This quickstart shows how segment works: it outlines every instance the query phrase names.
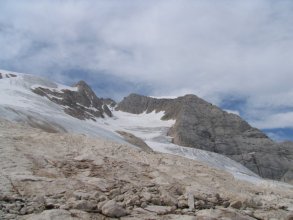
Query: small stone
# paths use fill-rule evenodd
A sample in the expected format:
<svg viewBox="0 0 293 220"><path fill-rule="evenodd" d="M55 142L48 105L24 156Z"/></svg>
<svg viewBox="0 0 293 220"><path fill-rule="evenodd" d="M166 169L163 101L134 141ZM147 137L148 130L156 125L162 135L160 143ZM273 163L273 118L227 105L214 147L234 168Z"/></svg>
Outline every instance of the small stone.
<svg viewBox="0 0 293 220"><path fill-rule="evenodd" d="M147 192L145 192L141 194L142 198L147 202L151 201L152 197L152 194Z"/></svg>
<svg viewBox="0 0 293 220"><path fill-rule="evenodd" d="M126 210L124 209L120 206L113 200L110 200L105 203L102 208L102 213L107 216L109 217L118 218L123 217L121 216L126 216L127 214Z"/></svg>
<svg viewBox="0 0 293 220"><path fill-rule="evenodd" d="M99 195L98 201L101 202L108 200L107 199L107 197L103 195L101 195L100 197Z"/></svg>
<svg viewBox="0 0 293 220"><path fill-rule="evenodd" d="M139 200L140 200L138 195L134 195L134 196L127 200L126 199L125 205L127 206L131 206L136 205L140 203Z"/></svg>
<svg viewBox="0 0 293 220"><path fill-rule="evenodd" d="M98 192L96 192L90 197L93 198L98 199L101 195L101 193L97 191Z"/></svg>
<svg viewBox="0 0 293 220"><path fill-rule="evenodd" d="M135 208L132 206L128 207L127 206L127 210L131 211Z"/></svg>
<svg viewBox="0 0 293 220"><path fill-rule="evenodd" d="M12 210L16 211L17 208L16 204L6 204L5 207L7 210Z"/></svg>
<svg viewBox="0 0 293 220"><path fill-rule="evenodd" d="M188 214L190 211L190 210L186 208L187 209L182 209L182 213L184 214Z"/></svg>
<svg viewBox="0 0 293 220"><path fill-rule="evenodd" d="M91 194L83 192L77 191L76 190L73 194L76 199L79 200L88 200L91 196Z"/></svg>
<svg viewBox="0 0 293 220"><path fill-rule="evenodd" d="M116 202L120 202L124 201L124 195L119 195L117 196L116 196L115 200Z"/></svg>
<svg viewBox="0 0 293 220"><path fill-rule="evenodd" d="M243 214L244 213L247 215L252 216L253 215L253 211L251 210L243 210Z"/></svg>
<svg viewBox="0 0 293 220"><path fill-rule="evenodd" d="M75 209L83 210L84 211L88 211L95 210L97 206L94 204L90 202L84 200L80 200L80 202L79 200L77 204L76 202Z"/></svg>
<svg viewBox="0 0 293 220"><path fill-rule="evenodd" d="M69 210L70 208L66 203L65 205L61 205L60 208L61 209L65 210Z"/></svg>
<svg viewBox="0 0 293 220"><path fill-rule="evenodd" d="M184 208L188 208L188 204L186 200L179 200L177 205L179 209L180 208L183 209Z"/></svg>
<svg viewBox="0 0 293 220"><path fill-rule="evenodd" d="M59 199L65 196L62 194L56 194L51 197L54 199Z"/></svg>
<svg viewBox="0 0 293 220"><path fill-rule="evenodd" d="M183 195L180 196L176 199L181 200L185 200L187 198Z"/></svg>
<svg viewBox="0 0 293 220"><path fill-rule="evenodd" d="M30 214L34 212L34 208L32 207L27 207L26 210L26 214Z"/></svg>
<svg viewBox="0 0 293 220"><path fill-rule="evenodd" d="M150 187L152 188L148 188L148 192L154 193L158 193L158 189L155 187Z"/></svg>
<svg viewBox="0 0 293 220"><path fill-rule="evenodd" d="M145 210L157 213L159 215L163 215L171 213L173 209L172 208L171 206L149 206L145 207Z"/></svg>
<svg viewBox="0 0 293 220"><path fill-rule="evenodd" d="M11 214L18 214L18 211L13 209L9 209L8 212Z"/></svg>
<svg viewBox="0 0 293 220"><path fill-rule="evenodd" d="M217 200L221 200L221 198L218 192L217 194L216 192L215 197Z"/></svg>
<svg viewBox="0 0 293 220"><path fill-rule="evenodd" d="M33 200L33 202L35 202L39 204L44 204L45 202L45 200L43 196L36 196Z"/></svg>
<svg viewBox="0 0 293 220"><path fill-rule="evenodd" d="M155 183L148 183L144 186L149 187L154 187L155 185Z"/></svg>
<svg viewBox="0 0 293 220"><path fill-rule="evenodd" d="M195 203L196 208L200 208L204 207L205 203L205 202L201 200L197 200Z"/></svg>
<svg viewBox="0 0 293 220"><path fill-rule="evenodd" d="M193 205L195 205L194 196L193 194L189 193L188 196L188 204L189 210L194 210L195 206Z"/></svg>
<svg viewBox="0 0 293 220"><path fill-rule="evenodd" d="M142 202L141 204L141 208L143 208L147 207L147 203L146 202Z"/></svg>
<svg viewBox="0 0 293 220"><path fill-rule="evenodd" d="M119 189L112 189L110 192L111 198L113 198L121 194L121 190Z"/></svg>
<svg viewBox="0 0 293 220"><path fill-rule="evenodd" d="M218 202L218 198L216 197L209 197L211 198L207 198L207 202L208 201L213 204L217 204Z"/></svg>
<svg viewBox="0 0 293 220"><path fill-rule="evenodd" d="M161 205L161 202L160 198L155 197L153 198L152 198L150 202L155 205Z"/></svg>
<svg viewBox="0 0 293 220"><path fill-rule="evenodd" d="M108 200L104 200L106 201L99 202L97 206L97 208L100 212L101 211L103 206L105 205L103 204L106 204Z"/></svg>
<svg viewBox="0 0 293 220"><path fill-rule="evenodd" d="M224 202L223 203L223 207L225 208L229 207L230 203L231 202L226 201Z"/></svg>
<svg viewBox="0 0 293 220"><path fill-rule="evenodd" d="M236 209L240 209L242 206L242 202L240 201L235 201L231 203L230 206L231 207Z"/></svg>
<svg viewBox="0 0 293 220"><path fill-rule="evenodd" d="M28 214L27 213L27 209L28 208L24 207L18 212L22 215Z"/></svg>
<svg viewBox="0 0 293 220"><path fill-rule="evenodd" d="M51 209L55 208L56 200L52 199L46 199L45 204L45 208L47 209Z"/></svg>

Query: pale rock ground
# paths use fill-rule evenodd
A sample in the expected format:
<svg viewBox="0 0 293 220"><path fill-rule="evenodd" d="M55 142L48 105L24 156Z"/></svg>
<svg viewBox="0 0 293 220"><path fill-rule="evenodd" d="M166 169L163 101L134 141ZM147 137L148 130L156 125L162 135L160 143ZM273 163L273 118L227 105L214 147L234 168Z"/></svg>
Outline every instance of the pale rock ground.
<svg viewBox="0 0 293 220"><path fill-rule="evenodd" d="M238 219L292 219L293 203L293 188L288 185L255 185L249 182L237 180L230 174L194 160L168 154L148 152L129 146L83 135L64 133L49 133L27 126L0 120L0 219L41 220L58 219L113 219L117 217L123 220L142 219L183 219L187 220Z"/></svg>

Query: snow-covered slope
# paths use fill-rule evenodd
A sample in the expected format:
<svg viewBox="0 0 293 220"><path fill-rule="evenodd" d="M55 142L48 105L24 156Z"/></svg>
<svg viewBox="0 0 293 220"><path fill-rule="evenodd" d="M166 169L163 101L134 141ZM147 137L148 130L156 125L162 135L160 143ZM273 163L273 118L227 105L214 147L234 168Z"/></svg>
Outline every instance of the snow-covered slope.
<svg viewBox="0 0 293 220"><path fill-rule="evenodd" d="M124 138L115 131L124 131L131 133L145 141L154 151L173 154L200 161L217 168L230 172L237 178L260 184L270 184L275 182L265 181L249 170L240 164L222 155L197 149L183 147L171 143L171 138L167 136L167 130L176 122L173 120L164 121L160 119L164 114L164 112L154 113L132 114L114 110L112 107L111 110L114 117L97 118L97 121L87 120L80 120L69 115L63 111L65 107L55 104L45 97L35 94L32 89L40 86L60 91L63 89L76 90L76 88L62 85L31 75L0 70L1 76L10 76L11 74L15 77L2 77L0 80L0 117L13 121L21 122L52 132L69 132L101 137L121 143L125 143Z"/></svg>
<svg viewBox="0 0 293 220"><path fill-rule="evenodd" d="M11 73L17 76L13 78L4 78L0 79L0 117L13 121L16 121L26 123L34 127L42 128L51 132L62 131L85 134L93 136L99 136L116 141L123 142L123 139L114 133L111 133L96 125L87 121L82 121L76 118L70 116L63 111L63 107L52 102L46 98L33 93L31 89L37 86L52 88L56 90L60 90L65 89L74 90L77 88L62 85L34 76L28 74L14 73L2 70L0 70L1 73L7 74Z"/></svg>

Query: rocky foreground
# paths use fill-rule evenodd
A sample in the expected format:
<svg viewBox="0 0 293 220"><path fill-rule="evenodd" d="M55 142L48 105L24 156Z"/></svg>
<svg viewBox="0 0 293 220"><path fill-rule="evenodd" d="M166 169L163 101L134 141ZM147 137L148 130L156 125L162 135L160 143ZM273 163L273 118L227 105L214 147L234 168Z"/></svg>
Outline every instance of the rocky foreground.
<svg viewBox="0 0 293 220"><path fill-rule="evenodd" d="M48 219L112 219L119 218L124 220L137 219L196 219L200 220L225 219L293 219L293 188L284 184L254 184L234 179L232 175L223 171L212 168L199 162L171 155L149 152L100 139L95 139L80 135L60 133L49 133L23 125L15 124L0 119L0 219L27 219L31 220Z"/></svg>

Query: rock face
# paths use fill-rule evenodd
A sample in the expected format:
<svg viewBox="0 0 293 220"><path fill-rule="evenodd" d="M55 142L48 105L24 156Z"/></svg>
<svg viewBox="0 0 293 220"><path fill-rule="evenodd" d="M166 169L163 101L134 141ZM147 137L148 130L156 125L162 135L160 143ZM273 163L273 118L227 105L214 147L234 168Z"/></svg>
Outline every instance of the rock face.
<svg viewBox="0 0 293 220"><path fill-rule="evenodd" d="M112 117L112 114L107 105L113 106L116 103L110 99L106 99L98 98L89 86L84 81L80 81L73 86L77 88L76 90L63 89L59 90L55 89L39 87L33 89L32 91L37 94L46 97L53 102L64 107L64 112L72 116L82 120L88 119L97 120L94 118L104 118L106 114L107 116Z"/></svg>
<svg viewBox="0 0 293 220"><path fill-rule="evenodd" d="M251 170L263 177L279 180L283 179L288 182L292 181L292 176L290 170L293 166L293 143L279 144L275 143L259 130L251 126L237 115L228 113L194 95L187 95L173 99L160 99L152 98L135 94L132 94L125 98L118 104L117 109L126 112L137 114L145 112L149 113L153 111L166 111L162 119L177 119L174 125L167 134L173 137L173 142L179 145L206 150L226 155L231 158L247 167Z"/></svg>

